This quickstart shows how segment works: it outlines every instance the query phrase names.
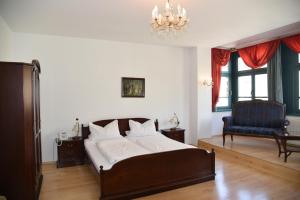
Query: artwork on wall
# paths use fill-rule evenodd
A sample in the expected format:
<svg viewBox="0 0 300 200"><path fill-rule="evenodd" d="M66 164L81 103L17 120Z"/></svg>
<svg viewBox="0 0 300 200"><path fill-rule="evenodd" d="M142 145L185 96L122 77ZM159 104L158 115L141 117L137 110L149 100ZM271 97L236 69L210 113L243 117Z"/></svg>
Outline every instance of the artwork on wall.
<svg viewBox="0 0 300 200"><path fill-rule="evenodd" d="M122 86L121 93L122 97L145 97L145 79L143 78L138 78L122 77Z"/></svg>

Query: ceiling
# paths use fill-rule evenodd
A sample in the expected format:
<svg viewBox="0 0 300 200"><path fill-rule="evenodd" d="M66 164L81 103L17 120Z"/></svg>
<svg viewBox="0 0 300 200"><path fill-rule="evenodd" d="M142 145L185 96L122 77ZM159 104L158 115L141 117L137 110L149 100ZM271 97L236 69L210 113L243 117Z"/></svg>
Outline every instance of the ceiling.
<svg viewBox="0 0 300 200"><path fill-rule="evenodd" d="M151 19L151 12L154 5L163 6L166 0L57 0L0 0L0 14L14 32L18 32L44 34L98 39L153 44L161 44L185 46L207 46L209 47L227 44L227 46L235 46L235 41L291 24L300 22L300 0L188 0L178 0L176 1L186 8L190 19L190 23L186 31L175 38L169 39L163 39L151 32L149 23ZM295 26L300 30L299 24Z"/></svg>

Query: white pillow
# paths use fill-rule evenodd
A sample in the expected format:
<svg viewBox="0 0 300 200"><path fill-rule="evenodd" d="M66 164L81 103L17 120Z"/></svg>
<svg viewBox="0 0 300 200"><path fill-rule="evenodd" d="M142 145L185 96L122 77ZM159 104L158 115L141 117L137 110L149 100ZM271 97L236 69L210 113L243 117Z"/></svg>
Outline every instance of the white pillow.
<svg viewBox="0 0 300 200"><path fill-rule="evenodd" d="M90 139L94 141L97 140L102 139L106 139L122 137L120 134L118 124L118 120L115 120L105 126L104 127L96 125L92 123L89 123L89 129L91 133L90 135Z"/></svg>
<svg viewBox="0 0 300 200"><path fill-rule="evenodd" d="M127 135L133 136L133 135L137 136L148 135L155 134L156 132L156 128L154 122L154 120L149 120L145 122L142 124L136 121L130 120L129 119L129 124L130 130Z"/></svg>

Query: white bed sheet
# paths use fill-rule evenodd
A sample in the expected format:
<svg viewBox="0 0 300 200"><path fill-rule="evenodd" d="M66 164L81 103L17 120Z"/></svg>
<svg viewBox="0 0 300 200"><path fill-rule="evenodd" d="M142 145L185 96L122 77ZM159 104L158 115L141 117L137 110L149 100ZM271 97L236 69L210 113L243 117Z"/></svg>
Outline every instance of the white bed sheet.
<svg viewBox="0 0 300 200"><path fill-rule="evenodd" d="M159 133L158 134L146 136L128 136L124 137L144 148L152 153L162 152L183 149L192 148L196 148L196 147L173 140ZM95 142L90 140L91 139L85 139L84 141L85 149L91 160L98 172L100 171L100 166L102 165L104 170L108 170L113 166L105 157L98 148Z"/></svg>
<svg viewBox="0 0 300 200"><path fill-rule="evenodd" d="M160 133L158 133L154 134L145 136L127 136L125 137L132 141L150 151L153 153L163 152L168 151L183 149L192 148L196 148L196 147L173 140L165 136Z"/></svg>
<svg viewBox="0 0 300 200"><path fill-rule="evenodd" d="M101 164L102 165L104 170L106 170L110 169L113 165L108 162L108 161L101 153L98 149L95 143L89 140L90 139L85 139L84 142L85 148L87 153L93 164L99 173L100 169Z"/></svg>
<svg viewBox="0 0 300 200"><path fill-rule="evenodd" d="M109 163L114 164L120 161L131 157L148 154L152 152L139 145L134 142L123 137L118 137L120 138L105 139L96 141L96 145L98 149L102 154L109 162Z"/></svg>

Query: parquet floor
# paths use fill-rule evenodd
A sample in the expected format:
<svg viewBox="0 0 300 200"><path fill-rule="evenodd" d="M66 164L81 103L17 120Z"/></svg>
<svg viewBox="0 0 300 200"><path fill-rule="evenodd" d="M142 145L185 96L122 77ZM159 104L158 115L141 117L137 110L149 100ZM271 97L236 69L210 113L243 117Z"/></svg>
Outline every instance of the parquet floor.
<svg viewBox="0 0 300 200"><path fill-rule="evenodd" d="M300 184L269 175L250 167L245 166L239 160L224 156L220 154L221 155L217 155L216 164L216 180L190 186L149 196L141 198L139 199L148 200L166 199L171 200L181 200L185 199L190 200L203 200L258 200L295 199L300 199ZM40 200L97 200L99 197L99 192L97 179L92 170L88 165L57 169L55 164L47 164L43 166L44 181L41 189Z"/></svg>

